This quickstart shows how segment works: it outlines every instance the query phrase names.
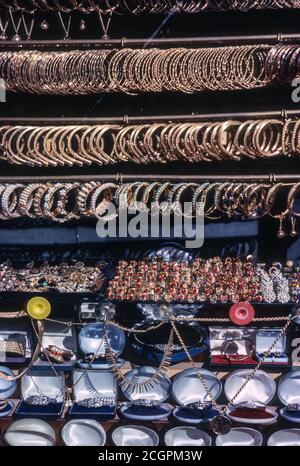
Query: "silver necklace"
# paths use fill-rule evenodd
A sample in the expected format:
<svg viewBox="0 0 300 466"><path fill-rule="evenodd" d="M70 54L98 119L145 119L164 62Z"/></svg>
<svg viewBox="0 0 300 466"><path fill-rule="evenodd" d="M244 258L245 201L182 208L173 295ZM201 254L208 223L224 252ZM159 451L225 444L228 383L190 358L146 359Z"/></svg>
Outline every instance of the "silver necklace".
<svg viewBox="0 0 300 466"><path fill-rule="evenodd" d="M0 29L1 33L0 36L0 40L7 40L8 37L7 36L6 32L9 24L9 20L7 20L4 24L1 18L0 19Z"/></svg>
<svg viewBox="0 0 300 466"><path fill-rule="evenodd" d="M70 37L70 30L72 18L72 16L68 14L67 17L67 22L65 23L63 16L61 12L58 12L58 16L60 23L65 35L63 39L64 40L68 40Z"/></svg>
<svg viewBox="0 0 300 466"><path fill-rule="evenodd" d="M19 31L21 24L22 20L20 17L17 23L15 21L12 10L10 7L9 12L9 13L12 25L15 32L14 36L12 38L13 41L19 41L21 40L21 36L19 35Z"/></svg>
<svg viewBox="0 0 300 466"><path fill-rule="evenodd" d="M23 25L26 35L26 39L29 40L31 39L31 37L33 30L35 22L35 18L33 18L31 19L29 27L27 25L26 20L24 15L22 14L21 18L23 23Z"/></svg>
<svg viewBox="0 0 300 466"><path fill-rule="evenodd" d="M117 403L116 396L104 396L98 393L91 380L88 373L84 372L83 376L83 380L85 387L91 395L89 398L83 400L77 401L77 405L89 408L98 408L106 406L107 407L115 407Z"/></svg>
<svg viewBox="0 0 300 466"><path fill-rule="evenodd" d="M24 400L27 404L35 406L45 406L58 403L58 399L60 396L64 397L64 388L60 378L60 380L61 386L58 392L55 396L56 397L50 397L44 394L40 388L39 387L34 378L34 376L31 376L31 379L34 385L38 392L38 395L34 395L30 396Z"/></svg>

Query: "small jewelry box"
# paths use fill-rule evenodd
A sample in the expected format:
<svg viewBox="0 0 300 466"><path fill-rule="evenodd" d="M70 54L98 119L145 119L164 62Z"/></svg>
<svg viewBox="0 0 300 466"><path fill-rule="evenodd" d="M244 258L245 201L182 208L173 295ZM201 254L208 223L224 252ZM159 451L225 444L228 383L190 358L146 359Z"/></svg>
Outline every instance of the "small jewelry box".
<svg viewBox="0 0 300 466"><path fill-rule="evenodd" d="M43 348L46 349L52 346L63 352L70 353L70 357L65 359L60 363L51 360L51 364L54 366L56 371L70 371L76 362L77 346L77 342L74 327L68 324L73 321L68 319L68 322L57 323L50 321L45 321L45 328L42 340ZM34 367L39 370L49 370L50 363L46 357L39 357L37 361L35 362Z"/></svg>
<svg viewBox="0 0 300 466"><path fill-rule="evenodd" d="M210 327L210 348L211 364L216 366L229 365L233 366L236 365L252 365L257 363L255 356L255 347L256 329L249 327Z"/></svg>
<svg viewBox="0 0 300 466"><path fill-rule="evenodd" d="M105 359L105 347L104 340L105 332L104 321L85 325L81 330L78 337L79 345L81 351L84 357L78 361L78 366L83 369L108 370L110 366ZM107 332L108 340L112 353L117 357L119 357L125 348L126 340L125 332L117 327L108 324L108 328ZM120 365L124 364L124 360L118 359L118 364Z"/></svg>
<svg viewBox="0 0 300 466"><path fill-rule="evenodd" d="M24 364L32 357L32 339L31 330L27 319L11 319L7 320L2 320L0 332L0 363L15 364Z"/></svg>
<svg viewBox="0 0 300 466"><path fill-rule="evenodd" d="M117 403L117 385L115 377L111 371L103 370L95 370L75 369L73 372L73 396L74 402L71 408L70 413L71 416L77 418L96 418L102 420L109 420L115 418Z"/></svg>
<svg viewBox="0 0 300 466"><path fill-rule="evenodd" d="M237 427L231 429L229 433L222 435L218 435L216 439L216 446L261 446L263 442L263 435L257 430L247 427Z"/></svg>
<svg viewBox="0 0 300 466"><path fill-rule="evenodd" d="M5 417L11 414L15 407L14 402L9 399L15 392L17 389L17 384L16 380L5 380L4 378L0 378L0 418ZM0 371L4 374L9 377L13 377L14 375L12 370L8 367L4 366L0 366Z"/></svg>
<svg viewBox="0 0 300 466"><path fill-rule="evenodd" d="M259 370L253 375L252 369L244 369L235 371L229 375L225 382L224 391L227 399L231 403L227 410L229 418L237 423L261 425L270 425L276 422L278 415L275 410L267 406L272 400L276 392L276 384L269 374L263 371ZM239 394L239 391L252 374L253 377Z"/></svg>
<svg viewBox="0 0 300 466"><path fill-rule="evenodd" d="M121 425L117 427L113 431L111 435L112 441L115 446L124 446L128 447L132 446L147 447L155 447L159 445L159 436L154 430L142 425L129 425Z"/></svg>
<svg viewBox="0 0 300 466"><path fill-rule="evenodd" d="M213 408L212 401L208 393L193 368L190 368L183 371L174 378L172 385L172 391L173 397L178 405L180 405L173 410L173 416L182 423L189 424L199 424L208 422L220 413L217 410ZM217 400L221 394L222 390L222 382L211 372L204 369L198 369L200 374L204 379L211 393L214 400Z"/></svg>
<svg viewBox="0 0 300 466"><path fill-rule="evenodd" d="M291 371L281 377L278 387L278 397L281 402L285 407L280 410L280 414L283 419L292 423L296 423L300 424L300 375L299 371Z"/></svg>
<svg viewBox="0 0 300 466"><path fill-rule="evenodd" d="M54 429L48 423L43 420L36 418L29 418L25 419L20 419L13 422L5 431L3 437L5 441L9 446L16 447L26 447L30 446L35 447L48 447L56 445L56 435Z"/></svg>
<svg viewBox="0 0 300 466"><path fill-rule="evenodd" d="M153 331L146 333L132 333L129 338L132 348L143 361L156 364L161 362L164 358L164 354L168 346L168 341L172 327L168 321L163 326ZM206 329L193 322L189 323L183 322L178 322L177 326L191 356L204 359L204 354L208 348L208 334ZM175 335L174 340L171 348L172 350L171 360L172 364L178 363L186 360L187 358L186 353ZM153 326L157 325L157 321L147 321L147 323L143 322L135 327L139 330L145 330L149 326Z"/></svg>
<svg viewBox="0 0 300 466"><path fill-rule="evenodd" d="M265 364L289 364L289 357L285 354L286 348L286 335L282 335L282 329L276 328L264 328L256 330L256 337L255 350L257 359ZM280 338L272 349L271 353L268 357L264 357L264 354L269 351L269 350L280 335Z"/></svg>
<svg viewBox="0 0 300 466"><path fill-rule="evenodd" d="M49 420L54 420L61 417L64 409L65 393L65 381L64 372L57 375L52 371L51 372L35 370L31 370L22 377L20 390L22 398L14 413L14 417L19 418L39 418Z"/></svg>
<svg viewBox="0 0 300 466"><path fill-rule="evenodd" d="M291 446L300 446L300 429L284 429L286 430L281 430L273 433L269 438L267 442L267 445L272 447L276 446L280 447L285 446L293 447Z"/></svg>
<svg viewBox="0 0 300 466"><path fill-rule="evenodd" d="M181 427L176 427L169 430L165 433L164 440L166 446L173 447L184 447L188 446L197 447L209 447L212 443L212 439L209 434L196 428L192 426L179 426Z"/></svg>
<svg viewBox="0 0 300 466"><path fill-rule="evenodd" d="M126 374L127 383L129 384L122 388L123 393L128 402L123 404L123 405L120 409L120 414L127 419L141 421L154 421L166 418L171 414L171 407L165 403L169 396L171 383L167 377L160 374L158 374L156 378L156 369L149 366L142 366L131 371Z"/></svg>

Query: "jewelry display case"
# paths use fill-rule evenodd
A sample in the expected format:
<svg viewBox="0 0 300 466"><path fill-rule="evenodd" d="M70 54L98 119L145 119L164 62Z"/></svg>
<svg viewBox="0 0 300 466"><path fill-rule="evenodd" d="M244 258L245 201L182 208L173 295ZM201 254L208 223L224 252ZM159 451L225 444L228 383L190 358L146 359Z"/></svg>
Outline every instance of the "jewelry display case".
<svg viewBox="0 0 300 466"><path fill-rule="evenodd" d="M251 1L106 0L4 1L0 1L0 394L0 446L69 446L171 448L230 446L300 446L300 352L300 228L300 114L297 82L300 72L300 0L263 0Z"/></svg>

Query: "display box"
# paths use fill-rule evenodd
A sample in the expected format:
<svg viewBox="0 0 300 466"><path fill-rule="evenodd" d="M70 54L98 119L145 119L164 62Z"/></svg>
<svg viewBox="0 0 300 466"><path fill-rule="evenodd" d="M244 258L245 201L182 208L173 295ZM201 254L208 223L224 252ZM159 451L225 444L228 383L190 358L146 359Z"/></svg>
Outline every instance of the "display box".
<svg viewBox="0 0 300 466"><path fill-rule="evenodd" d="M96 418L104 421L109 420L114 418L116 414L117 400L117 383L113 373L107 370L95 370L75 369L73 372L73 397L74 401L70 411L70 416L77 418L83 417L86 418Z"/></svg>
<svg viewBox="0 0 300 466"><path fill-rule="evenodd" d="M64 351L72 351L73 355L70 360L65 360L61 363L52 362L52 364L55 368L56 371L71 371L75 364L76 363L77 347L76 331L74 326L68 324L73 321L71 320L66 321L62 320L61 323L49 321L45 321L45 329L42 341L43 348L47 348L51 345L53 345L60 349ZM40 356L35 363L34 367L39 370L49 370L49 361L46 359L42 359Z"/></svg>
<svg viewBox="0 0 300 466"><path fill-rule="evenodd" d="M2 319L1 323L0 334L0 346L2 342L7 342L16 343L21 346L24 350L23 355L15 354L10 354L0 349L0 363L15 364L25 364L32 356L32 349L33 345L32 336L30 325L28 319Z"/></svg>
<svg viewBox="0 0 300 466"><path fill-rule="evenodd" d="M40 371L35 369L30 371L22 377L20 389L22 398L14 413L14 418L23 418L34 417L49 420L55 420L61 417L64 411L65 391L65 378L63 373L57 375L53 372Z"/></svg>

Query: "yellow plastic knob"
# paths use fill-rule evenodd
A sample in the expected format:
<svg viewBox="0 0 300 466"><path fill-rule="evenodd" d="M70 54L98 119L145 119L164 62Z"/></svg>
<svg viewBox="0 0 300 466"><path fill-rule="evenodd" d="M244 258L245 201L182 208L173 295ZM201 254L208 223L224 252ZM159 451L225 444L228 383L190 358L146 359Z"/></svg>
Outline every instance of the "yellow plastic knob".
<svg viewBox="0 0 300 466"><path fill-rule="evenodd" d="M27 312L31 318L35 319L36 320L43 320L47 318L50 314L51 310L51 306L50 302L46 299L42 297L33 297L28 301L27 306Z"/></svg>

